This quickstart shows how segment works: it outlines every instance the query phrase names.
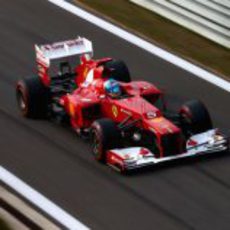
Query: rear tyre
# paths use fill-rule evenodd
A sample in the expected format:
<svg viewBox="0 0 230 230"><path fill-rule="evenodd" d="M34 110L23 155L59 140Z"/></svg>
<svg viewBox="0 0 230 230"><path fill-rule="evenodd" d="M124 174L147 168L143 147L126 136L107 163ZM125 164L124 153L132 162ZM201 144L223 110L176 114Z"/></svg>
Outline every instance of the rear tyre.
<svg viewBox="0 0 230 230"><path fill-rule="evenodd" d="M40 80L37 76L28 79L20 80L19 80L16 87L16 94L18 105L22 115L25 117L30 118L46 118L48 114L48 108L50 99L49 90L49 89L42 84Z"/></svg>
<svg viewBox="0 0 230 230"><path fill-rule="evenodd" d="M106 163L106 154L107 150L117 148L122 148L121 133L117 126L115 122L114 122L110 119L104 119L100 119L95 121L92 125L92 129L93 149L93 153L95 157L96 160L100 162Z"/></svg>
<svg viewBox="0 0 230 230"><path fill-rule="evenodd" d="M197 100L192 100L187 102L181 107L180 112L181 121L185 131L189 132L193 134L201 133L206 131L212 129L213 126L212 123L209 113L207 109L202 102L201 102Z"/></svg>
<svg viewBox="0 0 230 230"><path fill-rule="evenodd" d="M105 68L113 69L112 70L112 74L111 78L113 78L115 80L128 83L129 82L131 81L131 77L127 66L126 65L124 61L120 60L112 60L110 61L105 63Z"/></svg>

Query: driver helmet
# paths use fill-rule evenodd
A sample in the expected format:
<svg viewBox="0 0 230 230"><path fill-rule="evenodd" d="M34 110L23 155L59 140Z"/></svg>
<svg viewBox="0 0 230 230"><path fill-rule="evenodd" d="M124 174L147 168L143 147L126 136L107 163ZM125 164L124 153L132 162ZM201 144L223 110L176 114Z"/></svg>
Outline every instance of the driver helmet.
<svg viewBox="0 0 230 230"><path fill-rule="evenodd" d="M121 88L119 84L116 80L112 79L108 79L110 80L105 81L104 86L105 91L107 95L111 96L113 98L119 97L121 94Z"/></svg>

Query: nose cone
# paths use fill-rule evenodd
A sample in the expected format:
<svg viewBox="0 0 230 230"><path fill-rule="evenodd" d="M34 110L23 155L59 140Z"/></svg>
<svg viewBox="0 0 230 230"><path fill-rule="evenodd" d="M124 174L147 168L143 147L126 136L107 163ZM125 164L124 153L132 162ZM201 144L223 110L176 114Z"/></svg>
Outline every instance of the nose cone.
<svg viewBox="0 0 230 230"><path fill-rule="evenodd" d="M156 132L162 135L176 133L180 132L180 129L175 125L171 122L162 116L161 117L157 117L146 121L148 124L149 128L154 130L155 134Z"/></svg>

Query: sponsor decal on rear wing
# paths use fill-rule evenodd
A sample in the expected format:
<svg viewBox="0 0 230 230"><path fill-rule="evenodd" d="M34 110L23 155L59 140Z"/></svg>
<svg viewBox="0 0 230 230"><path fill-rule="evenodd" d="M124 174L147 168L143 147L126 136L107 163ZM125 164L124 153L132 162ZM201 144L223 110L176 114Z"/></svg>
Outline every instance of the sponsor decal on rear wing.
<svg viewBox="0 0 230 230"><path fill-rule="evenodd" d="M77 55L85 54L89 54L91 56L93 55L93 51L92 42L85 38L79 37L77 39L69 40L66 41L43 45L37 46L39 45L35 45L36 55L38 62L41 62L47 66L49 66L51 60L66 57Z"/></svg>

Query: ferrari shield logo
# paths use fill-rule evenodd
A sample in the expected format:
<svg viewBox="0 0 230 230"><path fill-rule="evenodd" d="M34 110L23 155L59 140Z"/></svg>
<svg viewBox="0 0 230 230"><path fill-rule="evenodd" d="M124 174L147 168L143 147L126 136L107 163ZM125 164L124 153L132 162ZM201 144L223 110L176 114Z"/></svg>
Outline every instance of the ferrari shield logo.
<svg viewBox="0 0 230 230"><path fill-rule="evenodd" d="M115 118L116 117L118 116L118 110L116 106L114 104L112 107L112 112Z"/></svg>

